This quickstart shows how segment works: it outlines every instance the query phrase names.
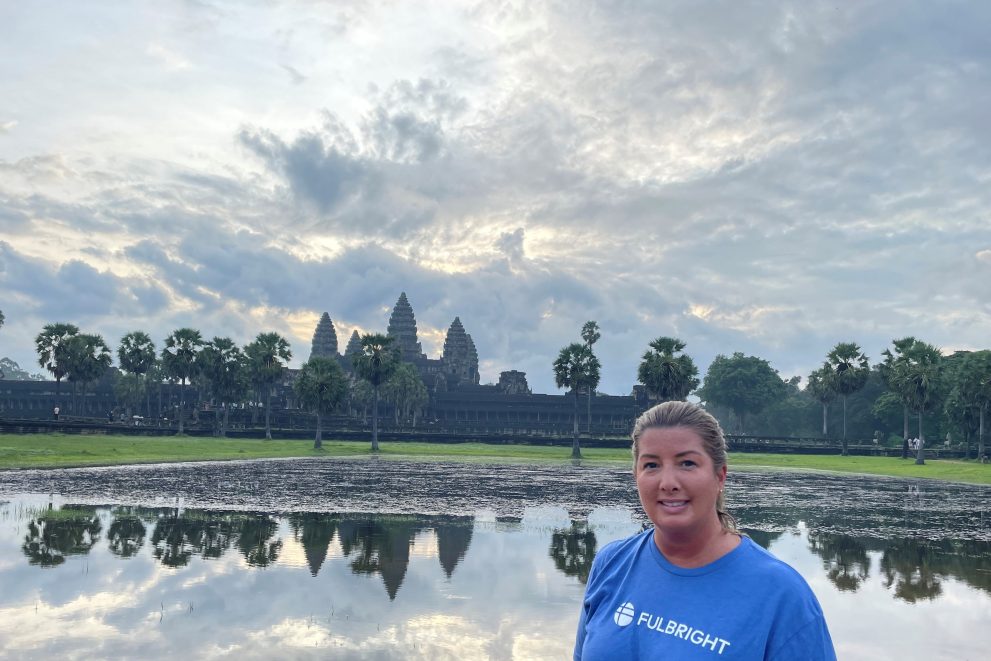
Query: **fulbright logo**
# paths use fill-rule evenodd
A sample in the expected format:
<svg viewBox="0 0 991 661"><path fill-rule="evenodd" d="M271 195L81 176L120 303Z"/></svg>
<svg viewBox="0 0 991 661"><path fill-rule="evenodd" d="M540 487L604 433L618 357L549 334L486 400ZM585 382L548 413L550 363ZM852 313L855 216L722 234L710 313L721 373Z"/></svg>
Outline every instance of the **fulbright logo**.
<svg viewBox="0 0 991 661"><path fill-rule="evenodd" d="M632 623L635 613L635 606L630 602L626 602L619 607L614 614L614 620L617 625L621 627L625 627Z"/></svg>

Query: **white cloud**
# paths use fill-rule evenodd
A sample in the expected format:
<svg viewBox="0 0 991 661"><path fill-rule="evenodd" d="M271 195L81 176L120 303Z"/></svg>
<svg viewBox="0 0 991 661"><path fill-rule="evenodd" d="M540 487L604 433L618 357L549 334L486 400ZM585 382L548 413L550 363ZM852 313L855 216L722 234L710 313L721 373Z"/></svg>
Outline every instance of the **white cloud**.
<svg viewBox="0 0 991 661"><path fill-rule="evenodd" d="M309 340L307 321L325 309L342 328L383 328L399 291L406 289L425 334L436 338L458 314L475 340L489 380L502 369L523 369L537 390L554 391L548 363L589 318L602 325L603 389L628 393L642 349L658 335L679 335L703 368L716 353L753 352L785 370L808 372L837 340L857 340L874 359L891 338L914 334L942 346L985 346L991 295L972 267L988 263L988 136L980 109L991 103L991 47L975 27L990 17L982 5L949 14L931 5L783 5L614 4L588 1L579 5L550 3L461 5L436 3L416 11L389 3L355 2L336 8L290 2L217 11L199 3L151 17L125 9L105 13L99 45L71 30L75 11L48 22L28 4L15 9L25 30L0 50L0 92L18 122L0 144L0 222L11 267L0 271L5 290L18 292L6 310L5 352L30 365L30 336L57 311L78 315L108 335L132 324L162 335L181 323L210 325L204 332L250 339L264 325L290 334L300 356ZM64 276L78 273L94 288L70 296ZM66 103L52 104L54 85Z"/></svg>

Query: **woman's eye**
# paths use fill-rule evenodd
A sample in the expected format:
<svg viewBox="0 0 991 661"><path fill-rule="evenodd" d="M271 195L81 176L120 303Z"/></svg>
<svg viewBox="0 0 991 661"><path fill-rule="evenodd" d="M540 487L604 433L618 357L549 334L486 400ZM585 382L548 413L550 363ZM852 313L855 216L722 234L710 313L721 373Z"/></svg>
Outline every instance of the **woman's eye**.
<svg viewBox="0 0 991 661"><path fill-rule="evenodd" d="M657 467L657 466L656 462L646 462L642 465L642 469L652 469Z"/></svg>
<svg viewBox="0 0 991 661"><path fill-rule="evenodd" d="M681 465L684 467L692 467L696 466L696 462L695 462L691 460L683 460Z"/></svg>

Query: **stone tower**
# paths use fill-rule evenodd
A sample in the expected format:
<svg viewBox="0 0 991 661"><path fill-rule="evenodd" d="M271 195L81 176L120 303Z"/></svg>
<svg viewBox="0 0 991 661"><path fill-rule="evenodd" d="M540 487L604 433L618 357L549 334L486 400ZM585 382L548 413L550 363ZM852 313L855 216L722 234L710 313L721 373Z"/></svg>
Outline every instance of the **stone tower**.
<svg viewBox="0 0 991 661"><path fill-rule="evenodd" d="M310 358L315 356L332 357L337 357L338 353L338 341L334 325L327 312L324 312L320 319L313 335Z"/></svg>
<svg viewBox="0 0 991 661"><path fill-rule="evenodd" d="M357 354L362 350L360 337L357 330L353 330L345 350L345 356L350 357Z"/></svg>
<svg viewBox="0 0 991 661"><path fill-rule="evenodd" d="M478 366L479 366L478 355L474 342L470 334L466 334L468 350L469 380L476 385L478 385L480 380Z"/></svg>
<svg viewBox="0 0 991 661"><path fill-rule="evenodd" d="M501 371L498 386L499 390L505 394L511 395L532 394L527 382L525 373L517 370Z"/></svg>
<svg viewBox="0 0 991 661"><path fill-rule="evenodd" d="M453 382L477 385L479 381L477 352L470 336L465 331L459 317L455 317L447 333L443 351L444 371L454 377Z"/></svg>
<svg viewBox="0 0 991 661"><path fill-rule="evenodd" d="M402 292L393 310L388 324L387 335L393 339L403 361L414 363L422 361L424 357L421 346L417 339L417 328L413 311L404 291Z"/></svg>

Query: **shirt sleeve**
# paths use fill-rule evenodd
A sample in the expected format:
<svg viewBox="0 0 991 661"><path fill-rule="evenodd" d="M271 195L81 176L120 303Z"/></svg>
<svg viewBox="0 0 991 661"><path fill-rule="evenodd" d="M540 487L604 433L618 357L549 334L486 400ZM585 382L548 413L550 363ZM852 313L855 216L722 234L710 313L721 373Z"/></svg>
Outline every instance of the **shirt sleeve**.
<svg viewBox="0 0 991 661"><path fill-rule="evenodd" d="M583 599L577 630L575 645L573 655L573 661L580 661L582 657L584 643L586 631L587 611L587 607Z"/></svg>
<svg viewBox="0 0 991 661"><path fill-rule="evenodd" d="M820 615L804 625L782 644L773 651L767 661L787 661L793 659L802 659L808 661L837 661L832 641L824 618Z"/></svg>
<svg viewBox="0 0 991 661"><path fill-rule="evenodd" d="M573 656L574 661L580 661L583 655L583 651L586 634L586 629L590 612L590 604L588 598L590 593L596 585L600 570L601 565L605 558L610 555L611 549L611 545L606 545L594 557L586 584L586 588L581 603L581 608L576 636L575 646Z"/></svg>

